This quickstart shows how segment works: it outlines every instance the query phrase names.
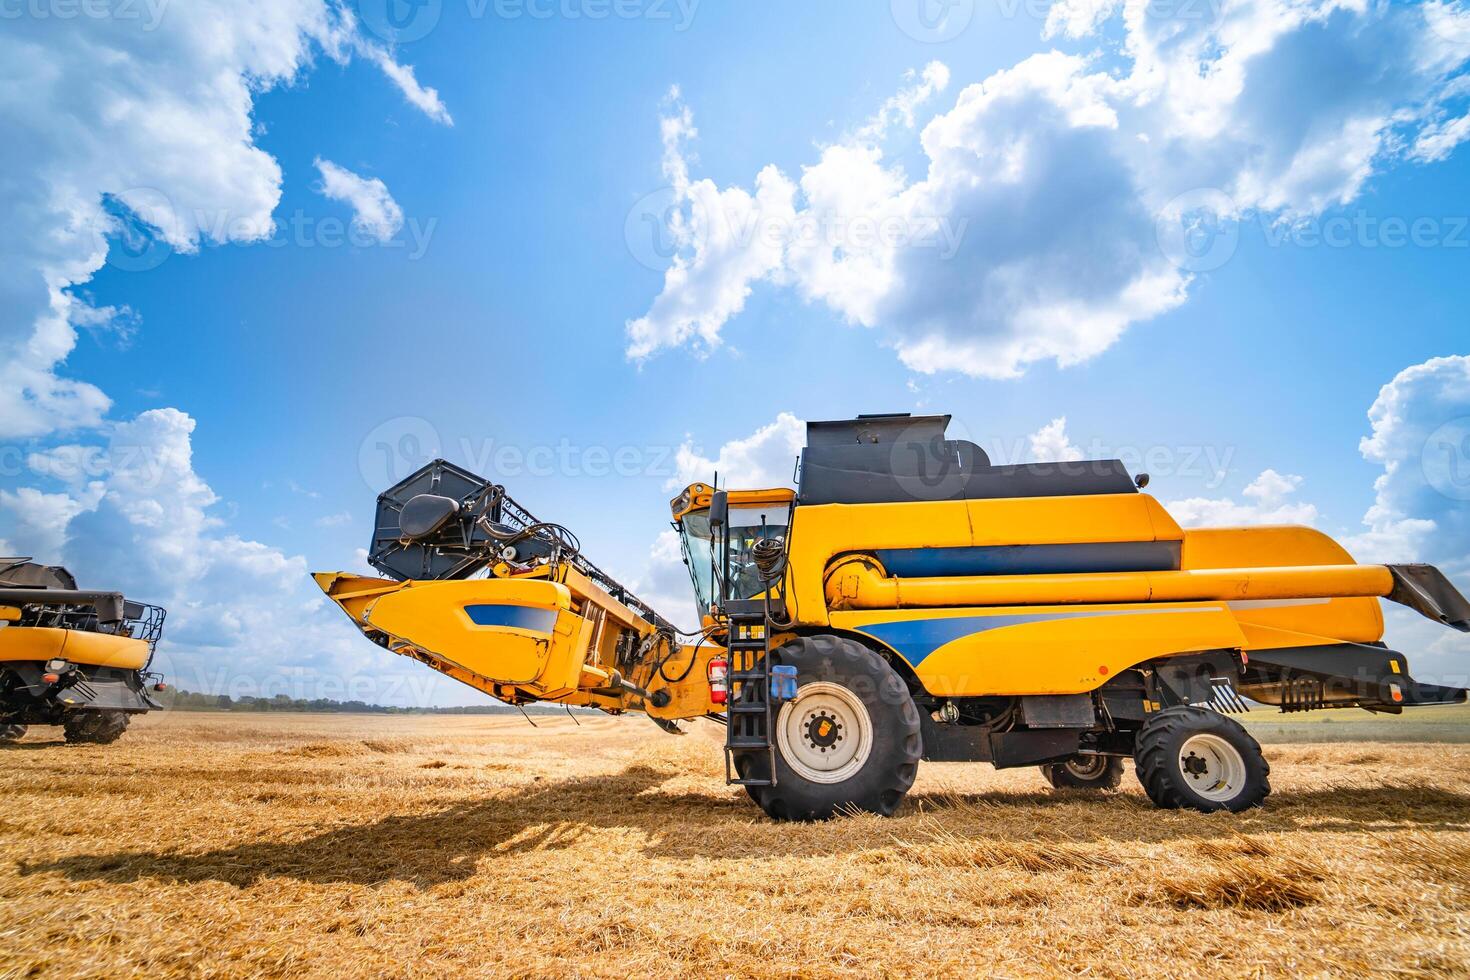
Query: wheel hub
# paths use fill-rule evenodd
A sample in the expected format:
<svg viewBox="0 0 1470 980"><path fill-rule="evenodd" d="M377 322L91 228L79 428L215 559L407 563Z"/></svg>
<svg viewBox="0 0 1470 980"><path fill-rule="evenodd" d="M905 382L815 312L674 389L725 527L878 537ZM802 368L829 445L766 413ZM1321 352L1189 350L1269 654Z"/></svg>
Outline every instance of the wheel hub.
<svg viewBox="0 0 1470 980"><path fill-rule="evenodd" d="M806 727L807 739L812 746L824 752L836 745L843 737L842 731L844 726L824 710L809 713Z"/></svg>
<svg viewBox="0 0 1470 980"><path fill-rule="evenodd" d="M867 707L857 695L843 685L825 681L818 681L801 686L794 697L784 703L776 720L776 744L782 758L796 775L812 783L833 784L843 782L860 772L866 763L873 746L873 725Z"/></svg>
<svg viewBox="0 0 1470 980"><path fill-rule="evenodd" d="M1245 791L1247 778L1245 761L1238 749L1227 740L1217 734L1202 732L1189 737L1180 747L1178 758L1179 767L1192 791L1205 799L1216 802L1229 802Z"/></svg>

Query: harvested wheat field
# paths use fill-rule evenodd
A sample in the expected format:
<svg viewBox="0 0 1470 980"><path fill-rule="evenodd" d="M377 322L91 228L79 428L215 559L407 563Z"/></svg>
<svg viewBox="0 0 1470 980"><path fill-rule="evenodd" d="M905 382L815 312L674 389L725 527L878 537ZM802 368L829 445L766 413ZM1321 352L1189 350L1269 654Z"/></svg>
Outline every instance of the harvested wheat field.
<svg viewBox="0 0 1470 980"><path fill-rule="evenodd" d="M1275 791L1265 809L1241 816L1156 811L1131 779L1111 797L1054 796L1034 769L997 773L983 765L929 764L897 820L862 816L821 825L773 824L724 781L716 726L703 723L684 739L663 735L644 719L540 717L534 730L518 717L173 714L148 716L113 747L67 747L42 728L3 752L4 813L0 813L0 976L246 975L918 975L1086 973L1112 975L1391 973L1432 976L1470 973L1470 745L1377 741L1406 735L1465 739L1470 713L1445 708L1429 722L1262 723Z"/></svg>

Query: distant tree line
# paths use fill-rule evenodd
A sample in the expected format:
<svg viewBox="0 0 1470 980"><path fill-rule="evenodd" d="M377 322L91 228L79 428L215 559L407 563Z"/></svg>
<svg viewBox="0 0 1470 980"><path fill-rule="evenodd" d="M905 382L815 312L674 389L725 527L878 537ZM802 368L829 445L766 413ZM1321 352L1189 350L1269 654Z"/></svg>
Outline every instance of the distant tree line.
<svg viewBox="0 0 1470 980"><path fill-rule="evenodd" d="M519 712L517 708L497 703L483 705L451 707L400 707L371 704L359 700L339 701L325 698L309 699L296 699L283 695L264 697L216 695L174 689L164 699L171 710L190 711L281 712L384 714L496 714L508 712ZM563 708L544 705L529 706L532 712L563 711Z"/></svg>

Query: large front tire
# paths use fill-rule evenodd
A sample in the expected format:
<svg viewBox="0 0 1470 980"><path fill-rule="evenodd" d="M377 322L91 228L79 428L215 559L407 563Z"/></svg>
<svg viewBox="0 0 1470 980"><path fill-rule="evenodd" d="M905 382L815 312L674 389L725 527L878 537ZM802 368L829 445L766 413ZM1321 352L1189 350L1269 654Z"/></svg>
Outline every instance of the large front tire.
<svg viewBox="0 0 1470 980"><path fill-rule="evenodd" d="M773 818L784 820L825 820L842 811L864 811L891 816L913 783L922 751L919 713L903 680L880 656L855 641L832 635L801 637L778 648L779 662L797 668L797 696L782 704L775 720L776 785L747 787L753 799ZM743 755L737 763L743 776L769 778L769 757L763 751Z"/></svg>
<svg viewBox="0 0 1470 980"><path fill-rule="evenodd" d="M1234 720L1202 707L1184 706L1163 710L1149 717L1137 736L1135 755L1136 773L1148 796L1160 808L1239 812L1260 805L1269 793L1269 767L1256 740Z"/></svg>
<svg viewBox="0 0 1470 980"><path fill-rule="evenodd" d="M115 741L128 727L129 715L121 711L99 710L75 710L67 713L63 719L64 738L70 744L108 744Z"/></svg>

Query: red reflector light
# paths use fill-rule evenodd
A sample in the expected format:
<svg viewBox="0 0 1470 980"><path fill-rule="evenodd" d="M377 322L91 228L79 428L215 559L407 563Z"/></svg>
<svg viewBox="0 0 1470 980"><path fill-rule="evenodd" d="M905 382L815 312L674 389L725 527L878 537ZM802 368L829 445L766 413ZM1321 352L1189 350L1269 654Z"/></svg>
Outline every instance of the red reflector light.
<svg viewBox="0 0 1470 980"><path fill-rule="evenodd" d="M168 690L168 686L165 682L160 682L153 685L153 690L157 692L162 692Z"/></svg>
<svg viewBox="0 0 1470 980"><path fill-rule="evenodd" d="M729 695L728 662L723 659L713 659L709 662L707 671L711 702L715 704L727 704Z"/></svg>
<svg viewBox="0 0 1470 980"><path fill-rule="evenodd" d="M59 675L55 673L47 673L42 675L42 681L49 685L54 685L58 683L60 679Z"/></svg>

